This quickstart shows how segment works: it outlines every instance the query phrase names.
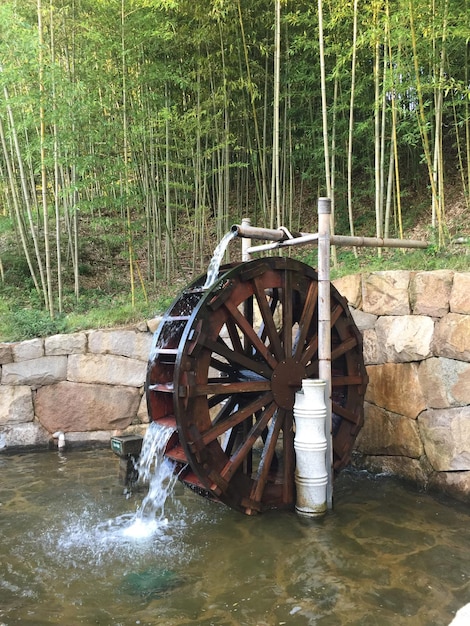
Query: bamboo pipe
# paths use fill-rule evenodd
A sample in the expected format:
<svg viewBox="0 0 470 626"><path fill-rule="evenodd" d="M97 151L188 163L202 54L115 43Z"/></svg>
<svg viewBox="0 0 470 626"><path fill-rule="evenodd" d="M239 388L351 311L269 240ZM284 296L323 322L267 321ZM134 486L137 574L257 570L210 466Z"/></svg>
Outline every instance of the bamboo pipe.
<svg viewBox="0 0 470 626"><path fill-rule="evenodd" d="M253 227L243 219L241 225L234 224L231 228L231 232L236 232L238 236L242 237L272 241L280 241L297 237L299 233L295 233L291 234L284 226L278 229L270 229L259 227ZM303 235L307 233L300 233L300 235Z"/></svg>
<svg viewBox="0 0 470 626"><path fill-rule="evenodd" d="M297 237L291 239L287 239L273 243L265 244L248 248L249 253L273 250L290 246L303 245L310 244L316 244L318 240L318 233L313 234L302 234Z"/></svg>
<svg viewBox="0 0 470 626"><path fill-rule="evenodd" d="M346 236L336 235L332 235L330 239L332 245L362 247L380 247L403 248L418 248L423 249L427 248L429 244L424 241L400 239L381 238L369 237Z"/></svg>
<svg viewBox="0 0 470 626"><path fill-rule="evenodd" d="M232 225L231 230L241 237L265 240L275 242L258 246L253 246L246 249L247 253L266 251L288 246L294 246L318 243L318 233L299 233L291 234L285 228L275 229L267 229L256 227L248 226L242 223L242 225ZM408 248L425 249L429 246L427 242L415 240L383 238L343 236L339 235L333 235L329 237L331 245L350 247L371 247Z"/></svg>

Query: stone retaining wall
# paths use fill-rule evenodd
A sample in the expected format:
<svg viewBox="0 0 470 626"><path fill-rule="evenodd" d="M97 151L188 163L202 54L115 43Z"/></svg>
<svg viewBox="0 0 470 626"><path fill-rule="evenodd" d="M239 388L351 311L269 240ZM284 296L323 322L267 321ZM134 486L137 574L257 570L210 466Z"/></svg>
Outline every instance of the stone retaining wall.
<svg viewBox="0 0 470 626"><path fill-rule="evenodd" d="M391 271L349 276L334 282L349 302L357 325L363 334L365 362L370 380L366 397L364 426L358 437L354 459L356 465L373 471L394 473L423 486L430 486L470 502L470 274L441 270L430 272ZM69 444L97 442L108 446L111 435L144 433L148 420L144 392L147 361L157 319L132 329L96 330L0 345L0 450L52 445L54 432L63 431Z"/></svg>
<svg viewBox="0 0 470 626"><path fill-rule="evenodd" d="M0 450L28 447L40 447L54 444L54 433L64 431L68 445L98 443L109 445L110 437L117 434L144 434L148 420L144 391L144 386L151 343L157 320L130 329L96 330L0 345Z"/></svg>
<svg viewBox="0 0 470 626"><path fill-rule="evenodd" d="M391 271L351 276L335 281L335 286L349 301L355 321L363 336L365 361L369 377L365 408L365 422L357 440L354 463L375 472L391 472L423 486L436 488L462 500L470 501L470 273L456 273L445 270L427 272Z"/></svg>

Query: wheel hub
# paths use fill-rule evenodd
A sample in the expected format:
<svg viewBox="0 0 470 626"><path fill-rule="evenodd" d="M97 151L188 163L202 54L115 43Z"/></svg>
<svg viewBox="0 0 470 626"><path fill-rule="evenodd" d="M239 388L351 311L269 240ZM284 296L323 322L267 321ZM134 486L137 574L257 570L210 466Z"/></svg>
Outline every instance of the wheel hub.
<svg viewBox="0 0 470 626"><path fill-rule="evenodd" d="M293 408L295 400L295 394L301 387L302 381L306 376L305 366L291 358L289 358L280 362L275 369L271 378L271 389L276 403L282 408L289 410Z"/></svg>

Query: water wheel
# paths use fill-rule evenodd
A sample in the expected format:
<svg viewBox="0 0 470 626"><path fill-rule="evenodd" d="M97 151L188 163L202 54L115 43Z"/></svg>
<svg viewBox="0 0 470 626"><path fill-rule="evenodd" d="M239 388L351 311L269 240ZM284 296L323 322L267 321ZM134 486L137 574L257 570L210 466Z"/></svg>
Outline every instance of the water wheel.
<svg viewBox="0 0 470 626"><path fill-rule="evenodd" d="M251 514L270 508L293 508L295 504L293 412L295 393L301 386L302 378L318 378L317 335L317 300L318 278L314 268L288 258L264 258L245 263L222 267L213 286L204 290L205 275L200 277L177 297L164 316L155 335L148 367L146 391L150 419L175 429L166 446L166 455L176 462L180 480L202 494L221 501L233 508ZM363 401L367 380L362 354L362 340L344 299L332 285L331 290L333 431L334 471L338 471L349 462L352 447L363 422Z"/></svg>

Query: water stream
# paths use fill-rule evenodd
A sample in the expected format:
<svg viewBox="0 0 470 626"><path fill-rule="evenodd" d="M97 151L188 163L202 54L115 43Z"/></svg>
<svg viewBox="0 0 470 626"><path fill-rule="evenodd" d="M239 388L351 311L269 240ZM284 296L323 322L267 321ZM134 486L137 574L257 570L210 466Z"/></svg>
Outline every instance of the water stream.
<svg viewBox="0 0 470 626"><path fill-rule="evenodd" d="M171 496L177 477L174 471L176 466L171 460L164 457L164 451L169 438L174 430L151 421L147 430L143 441L142 448L137 467L140 484L147 486L148 490L141 504L133 517L122 530L124 536L138 539L152 536L162 524L166 524L165 511L166 500Z"/></svg>
<svg viewBox="0 0 470 626"><path fill-rule="evenodd" d="M56 451L0 456L0 624L129 626L134 624L176 626L302 626L306 625L325 626L446 626L457 609L470 600L470 512L468 506L423 494L386 477L374 479L364 474L343 471L335 483L335 507L320 521L306 521L293 513L275 512L250 518L204 499L177 483L166 501L152 533L137 538L123 533L141 508L147 495L145 489L126 499L118 482L118 460L109 450L71 451L59 456Z"/></svg>
<svg viewBox="0 0 470 626"><path fill-rule="evenodd" d="M237 236L237 231L228 231L220 241L215 250L212 258L209 264L207 272L206 279L203 289L209 289L216 281L219 271L220 266L227 248L231 240Z"/></svg>

